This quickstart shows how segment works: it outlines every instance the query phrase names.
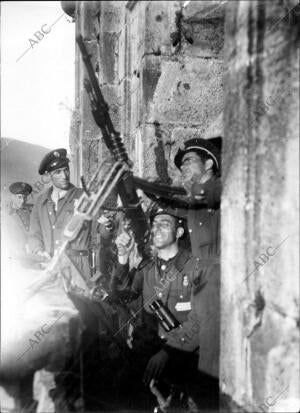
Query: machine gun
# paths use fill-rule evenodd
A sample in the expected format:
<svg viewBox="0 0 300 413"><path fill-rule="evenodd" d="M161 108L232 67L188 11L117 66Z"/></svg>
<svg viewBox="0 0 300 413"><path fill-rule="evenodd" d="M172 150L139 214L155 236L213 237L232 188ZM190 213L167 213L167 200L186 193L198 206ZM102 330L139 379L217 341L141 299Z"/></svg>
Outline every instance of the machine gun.
<svg viewBox="0 0 300 413"><path fill-rule="evenodd" d="M138 245L138 249L142 256L145 256L145 245L148 239L149 234L147 220L136 192L131 169L133 165L128 156L119 132L116 131L112 123L109 113L109 108L103 97L101 90L92 65L91 60L81 35L76 38L89 79L84 79L84 86L90 98L92 114L96 123L99 127L104 141L115 161L115 175L119 176L114 180L114 184L121 199L125 212L126 217L130 219L133 232Z"/></svg>
<svg viewBox="0 0 300 413"><path fill-rule="evenodd" d="M149 183L141 178L134 177L131 170L132 164L128 156L120 135L114 128L109 113L109 109L100 89L90 58L81 35L76 38L89 78L84 80L84 85L90 99L92 112L95 121L101 130L104 142L114 158L115 162L103 181L103 170L105 166L105 161L98 167L87 185L82 178L83 193L79 199L72 218L65 228L63 243L47 267L42 281L31 287L32 294L55 277L61 267L60 261L66 250L69 243L77 237L85 220L89 221L96 217L113 189L116 187L124 208L126 217L130 220L132 230L138 246L139 253L146 259L145 249L149 234L147 220L136 192L136 187L140 187L147 192L172 199L185 197L185 191L181 188L171 188L165 185Z"/></svg>
<svg viewBox="0 0 300 413"><path fill-rule="evenodd" d="M133 165L129 158L119 133L115 130L110 117L108 106L104 99L82 37L81 35L76 38L89 78L84 80L84 85L90 98L92 113L95 121L101 130L104 141L115 161L112 167L108 173L103 172L107 163L104 162L99 166L91 178L88 184L82 179L83 192L78 201L71 219L64 229L62 243L44 271L40 280L29 286L29 295L32 295L58 277L60 277L67 295L74 290L93 301L100 301L92 285L83 276L66 253L69 243L77 237L81 230L85 221L90 221L97 216L111 192L116 187L124 208L126 217L131 221L131 228L138 246L139 253L146 259L145 246L149 235L147 219L136 192L131 169ZM76 276L76 283L64 272L64 267L73 267ZM105 294L100 294L105 298Z"/></svg>

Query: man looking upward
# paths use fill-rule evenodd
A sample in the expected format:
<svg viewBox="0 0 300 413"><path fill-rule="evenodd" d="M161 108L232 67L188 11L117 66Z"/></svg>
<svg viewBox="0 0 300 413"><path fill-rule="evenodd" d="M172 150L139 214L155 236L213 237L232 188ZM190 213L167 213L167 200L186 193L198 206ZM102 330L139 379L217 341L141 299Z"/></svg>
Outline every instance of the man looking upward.
<svg viewBox="0 0 300 413"><path fill-rule="evenodd" d="M140 374L140 383L144 372L144 384L150 384L152 380L159 380L161 377L169 383L178 382L185 382L197 366L197 355L181 351L169 345L168 337L169 333L162 328L150 307L158 298L180 323L184 323L191 309L191 299L193 280L195 276L195 260L191 255L190 251L179 246L179 239L183 236L184 230L182 222L179 218L162 209L158 209L150 218L154 253L147 263L142 263L138 269L129 270L129 255L133 245L133 236L128 232L122 232L116 239L119 264L114 275L112 285L112 293L128 303L141 297L142 305L142 316L141 325L135 329L133 336L132 349L136 366L131 365L128 369L134 369L135 375L132 380L137 379ZM126 382L131 385L128 389L124 389L125 394L132 387L132 382L129 378Z"/></svg>

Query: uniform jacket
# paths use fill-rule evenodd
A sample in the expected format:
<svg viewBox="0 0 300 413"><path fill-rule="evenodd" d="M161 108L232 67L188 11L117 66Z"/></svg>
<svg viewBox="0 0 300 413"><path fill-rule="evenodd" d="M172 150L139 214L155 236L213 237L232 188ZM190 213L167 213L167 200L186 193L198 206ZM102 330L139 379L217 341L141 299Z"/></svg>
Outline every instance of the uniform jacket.
<svg viewBox="0 0 300 413"><path fill-rule="evenodd" d="M153 258L144 266L141 269L130 271L128 265L118 265L113 279L117 281L113 292L118 294L129 302L141 296L142 298L142 305L146 315L154 315L149 307L154 300L159 299L167 306L180 323L186 321L191 308L191 297L193 280L196 278L195 269L195 260L191 255L189 251L181 249L174 259L167 262ZM168 341L168 334L156 323L156 332L163 340ZM148 321L152 317L147 317Z"/></svg>
<svg viewBox="0 0 300 413"><path fill-rule="evenodd" d="M184 205L178 208L172 208L176 215L185 219L187 219L188 228L191 244L192 252L195 257L202 259L208 260L212 257L213 259L220 256L220 210L221 188L221 180L218 178L214 178L203 184L194 183L192 190L193 196L189 204ZM204 189L206 205L196 199L201 193Z"/></svg>
<svg viewBox="0 0 300 413"><path fill-rule="evenodd" d="M192 188L193 198L189 205L174 209L177 215L187 219L188 229L190 237L192 253L198 263L195 272L199 274L198 278L194 280L191 304L192 308L187 320L181 327L168 334L168 345L186 351L192 351L199 346L199 360L198 369L215 377L219 377L220 325L220 213L221 183L220 178L214 178L203 184L194 184ZM205 191L206 205L196 200L203 189Z"/></svg>
<svg viewBox="0 0 300 413"><path fill-rule="evenodd" d="M2 222L2 245L6 250L8 255L11 257L23 259L25 256L27 248L28 237L29 233L30 217L33 205L31 204L25 204L22 208L16 209L10 206L8 210L4 211L4 214Z"/></svg>
<svg viewBox="0 0 300 413"><path fill-rule="evenodd" d="M37 200L32 212L30 223L29 250L35 255L39 250L46 251L52 256L64 240L63 231L66 225L73 216L74 208L74 202L79 198L83 190L72 185L65 196L58 201L58 208L55 212L54 203L51 198L53 187L51 187L41 194ZM89 265L87 253L90 245L91 235L91 223L86 221L76 239L69 244L69 249L81 254L71 258L78 266L85 276L89 277Z"/></svg>
<svg viewBox="0 0 300 413"><path fill-rule="evenodd" d="M198 259L195 273L200 274L193 280L193 288L191 302L191 310L182 326L168 333L168 344L170 347L192 352L199 347L199 358L198 369L215 377L219 376L220 329L220 264L218 258L207 261Z"/></svg>
<svg viewBox="0 0 300 413"><path fill-rule="evenodd" d="M33 207L33 204L25 204L22 208L16 209L11 206L10 207L9 215L14 216L25 236L27 236L29 231L30 219L30 215L32 211Z"/></svg>

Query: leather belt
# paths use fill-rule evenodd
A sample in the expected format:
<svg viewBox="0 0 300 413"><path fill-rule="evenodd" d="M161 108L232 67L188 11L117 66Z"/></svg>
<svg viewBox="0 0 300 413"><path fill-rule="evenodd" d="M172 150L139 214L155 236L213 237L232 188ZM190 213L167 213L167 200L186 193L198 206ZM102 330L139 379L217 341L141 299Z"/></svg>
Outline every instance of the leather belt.
<svg viewBox="0 0 300 413"><path fill-rule="evenodd" d="M67 254L71 256L88 256L88 250L80 250L72 249L68 249Z"/></svg>

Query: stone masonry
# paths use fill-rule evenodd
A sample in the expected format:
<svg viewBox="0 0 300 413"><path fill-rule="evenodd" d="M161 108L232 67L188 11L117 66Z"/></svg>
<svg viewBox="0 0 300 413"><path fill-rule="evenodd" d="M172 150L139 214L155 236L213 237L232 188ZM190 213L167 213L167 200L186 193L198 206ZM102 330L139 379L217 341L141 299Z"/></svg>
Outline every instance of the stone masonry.
<svg viewBox="0 0 300 413"><path fill-rule="evenodd" d="M223 155L222 236L222 262L220 391L223 403L222 411L247 412L299 411L299 269L298 254L299 172L298 168L299 142L299 7L297 0L249 1L93 1L61 2L74 18L77 33L81 33L89 48L104 96L108 103L115 128L121 132L136 175L150 179L160 178L161 182L179 184L179 175L171 160L182 142L194 136L224 135ZM70 137L71 154L75 169L73 181L79 183L80 174L88 178L102 160L108 158L108 152L101 140L101 133L92 118L89 101L83 87L83 64L77 49L76 54L76 105Z"/></svg>

